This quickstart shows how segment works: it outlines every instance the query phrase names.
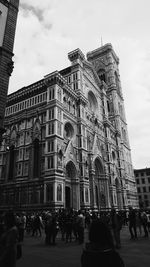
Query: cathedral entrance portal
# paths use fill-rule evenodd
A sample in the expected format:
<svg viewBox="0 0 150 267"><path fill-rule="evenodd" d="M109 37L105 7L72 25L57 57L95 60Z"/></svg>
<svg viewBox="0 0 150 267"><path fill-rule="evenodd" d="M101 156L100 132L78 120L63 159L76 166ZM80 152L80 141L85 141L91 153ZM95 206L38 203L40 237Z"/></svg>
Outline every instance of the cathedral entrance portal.
<svg viewBox="0 0 150 267"><path fill-rule="evenodd" d="M66 166L66 170L65 185L65 207L68 208L78 209L79 207L79 194L78 190L77 175L77 171L75 165L72 161L69 161Z"/></svg>

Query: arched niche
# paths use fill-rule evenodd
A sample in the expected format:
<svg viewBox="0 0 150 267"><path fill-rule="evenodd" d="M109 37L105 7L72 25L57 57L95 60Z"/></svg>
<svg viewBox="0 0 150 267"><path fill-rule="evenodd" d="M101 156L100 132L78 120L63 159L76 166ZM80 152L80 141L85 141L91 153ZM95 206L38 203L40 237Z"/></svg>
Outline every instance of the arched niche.
<svg viewBox="0 0 150 267"><path fill-rule="evenodd" d="M95 96L92 91L89 91L88 94L88 106L91 111L95 112L97 110L98 106L97 100Z"/></svg>
<svg viewBox="0 0 150 267"><path fill-rule="evenodd" d="M74 129L71 123L69 122L67 122L64 127L64 137L67 139L72 139L72 138L74 134Z"/></svg>

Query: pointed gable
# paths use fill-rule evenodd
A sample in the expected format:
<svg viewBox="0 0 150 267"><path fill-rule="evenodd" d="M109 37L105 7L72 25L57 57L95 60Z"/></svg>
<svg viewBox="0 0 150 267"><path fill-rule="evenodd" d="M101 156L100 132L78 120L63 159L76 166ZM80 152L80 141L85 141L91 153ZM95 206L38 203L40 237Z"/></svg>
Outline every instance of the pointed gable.
<svg viewBox="0 0 150 267"><path fill-rule="evenodd" d="M93 79L98 86L99 84L100 86L101 82L96 72L93 67L93 66L90 62L86 61L84 61L84 69L86 73L90 76L91 79L92 77L92 81Z"/></svg>
<svg viewBox="0 0 150 267"><path fill-rule="evenodd" d="M95 155L99 154L98 155L102 156L102 151L100 141L96 133L94 137L93 148L93 154Z"/></svg>
<svg viewBox="0 0 150 267"><path fill-rule="evenodd" d="M68 144L66 148L65 155L65 159L66 163L68 160L73 160L71 161L76 162L76 156L74 148L72 144L72 143L71 139L68 143Z"/></svg>

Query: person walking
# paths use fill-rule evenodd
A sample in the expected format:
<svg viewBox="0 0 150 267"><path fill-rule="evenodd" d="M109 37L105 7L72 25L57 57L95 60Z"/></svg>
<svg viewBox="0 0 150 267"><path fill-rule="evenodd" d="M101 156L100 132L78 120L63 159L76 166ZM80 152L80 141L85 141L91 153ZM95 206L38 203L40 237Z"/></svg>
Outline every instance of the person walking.
<svg viewBox="0 0 150 267"><path fill-rule="evenodd" d="M137 237L136 222L136 213L134 209L130 206L129 207L128 221L129 223L129 231L131 236L131 240L136 239Z"/></svg>
<svg viewBox="0 0 150 267"><path fill-rule="evenodd" d="M138 233L141 237L142 233L142 225L141 212L138 210L136 213L136 225L138 232L137 230L137 235Z"/></svg>
<svg viewBox="0 0 150 267"><path fill-rule="evenodd" d="M120 214L116 212L116 209L114 208L112 208L110 215L110 224L112 231L112 233L114 240L115 245L117 249L120 249L121 247L120 232L122 228L122 219Z"/></svg>

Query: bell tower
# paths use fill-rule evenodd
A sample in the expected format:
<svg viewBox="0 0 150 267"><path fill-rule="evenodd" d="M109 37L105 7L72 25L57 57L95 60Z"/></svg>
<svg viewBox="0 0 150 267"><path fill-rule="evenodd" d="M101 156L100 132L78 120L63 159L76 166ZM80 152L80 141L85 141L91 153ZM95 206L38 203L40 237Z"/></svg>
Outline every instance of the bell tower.
<svg viewBox="0 0 150 267"><path fill-rule="evenodd" d="M98 75L101 82L101 95L103 106L103 122L105 130L106 136L107 148L109 172L113 177L110 181L110 191L114 202L114 198L122 198L121 202L122 202L121 206L125 208L132 203L136 206L138 206L137 201L137 194L135 181L131 157L131 151L129 142L127 125L125 113L124 102L121 85L120 79L119 68L119 59L113 49L112 45L108 43L93 51L87 53L87 58L92 64ZM125 193L128 187L128 194ZM119 196L122 194L123 198Z"/></svg>
<svg viewBox="0 0 150 267"><path fill-rule="evenodd" d="M9 83L9 79L13 70L13 63L12 58L14 54L13 55L13 50L15 34L17 18L18 11L19 5L19 0L0 0L0 143L1 145L1 141L2 135L4 131L3 124L5 108Z"/></svg>

